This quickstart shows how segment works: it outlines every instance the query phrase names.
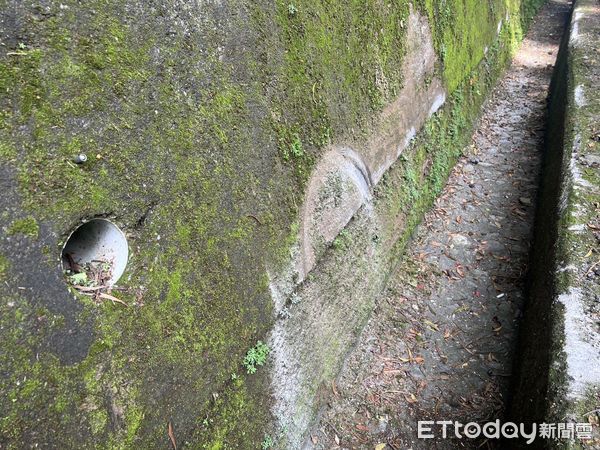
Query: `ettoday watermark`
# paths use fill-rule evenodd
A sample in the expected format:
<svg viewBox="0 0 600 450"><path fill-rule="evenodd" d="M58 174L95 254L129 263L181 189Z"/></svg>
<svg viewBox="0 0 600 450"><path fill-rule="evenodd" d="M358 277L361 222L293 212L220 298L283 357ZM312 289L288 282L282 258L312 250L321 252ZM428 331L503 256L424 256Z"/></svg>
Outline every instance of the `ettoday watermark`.
<svg viewBox="0 0 600 450"><path fill-rule="evenodd" d="M588 423L554 423L528 424L508 422L502 423L498 420L481 424L474 422L464 423L448 420L439 421L418 421L418 439L431 439L438 437L445 439L451 437L473 439L483 437L490 439L516 439L521 438L525 440L527 444L531 444L536 438L553 439L574 439L587 440L592 438L592 425Z"/></svg>

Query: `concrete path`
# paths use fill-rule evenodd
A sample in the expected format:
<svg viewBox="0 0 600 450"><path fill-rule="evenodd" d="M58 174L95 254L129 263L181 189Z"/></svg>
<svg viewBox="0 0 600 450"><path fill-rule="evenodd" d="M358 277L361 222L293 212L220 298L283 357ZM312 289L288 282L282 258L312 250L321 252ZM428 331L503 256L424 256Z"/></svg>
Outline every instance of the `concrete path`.
<svg viewBox="0 0 600 450"><path fill-rule="evenodd" d="M455 168L443 193L424 220L401 266L395 274L367 326L356 349L350 356L337 384L332 387L332 397L307 445L321 449L341 448L372 449L492 448L494 443L483 440L420 440L416 438L417 420L451 420L484 422L502 417L507 400L517 328L523 304L523 289L531 238L547 92L569 6L566 1L551 1L540 13L513 62L488 102L472 141Z"/></svg>

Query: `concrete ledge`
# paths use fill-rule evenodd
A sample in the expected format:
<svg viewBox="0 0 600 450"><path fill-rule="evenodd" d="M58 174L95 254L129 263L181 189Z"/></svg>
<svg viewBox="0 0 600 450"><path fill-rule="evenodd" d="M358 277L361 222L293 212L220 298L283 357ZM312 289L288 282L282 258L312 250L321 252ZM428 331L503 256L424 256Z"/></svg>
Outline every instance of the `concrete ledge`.
<svg viewBox="0 0 600 450"><path fill-rule="evenodd" d="M593 425L593 438L589 440L572 439L540 440L534 445L538 448L598 448L600 437L598 426L600 399L600 246L600 218L598 207L600 200L600 178L597 171L600 166L600 98L597 87L600 79L600 58L598 44L600 40L600 4L593 0L578 0L574 6L569 33L564 40L551 90L545 158L536 223L536 236L532 255L528 305L521 334L520 358L513 399L511 419L528 423L588 423Z"/></svg>

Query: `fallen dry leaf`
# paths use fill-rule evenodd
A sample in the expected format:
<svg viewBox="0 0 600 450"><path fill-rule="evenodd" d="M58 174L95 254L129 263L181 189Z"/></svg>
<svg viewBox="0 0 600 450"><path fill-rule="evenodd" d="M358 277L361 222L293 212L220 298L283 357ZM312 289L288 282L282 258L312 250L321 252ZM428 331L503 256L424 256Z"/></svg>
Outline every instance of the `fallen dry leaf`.
<svg viewBox="0 0 600 450"><path fill-rule="evenodd" d="M122 304L127 307L129 306L129 305L123 301L109 294L103 293L99 293L99 298L110 300L114 303L116 303L114 302Z"/></svg>
<svg viewBox="0 0 600 450"><path fill-rule="evenodd" d="M430 328L435 331L439 331L439 329L438 325L428 320L424 320L424 324L428 326Z"/></svg>
<svg viewBox="0 0 600 450"><path fill-rule="evenodd" d="M177 450L177 446L176 441L174 434L173 426L171 421L169 421L168 424L168 435L170 439L172 446L174 450Z"/></svg>
<svg viewBox="0 0 600 450"><path fill-rule="evenodd" d="M417 402L417 399L415 395L414 394L410 394L410 396L406 396L405 394L405 399L407 402L412 404Z"/></svg>
<svg viewBox="0 0 600 450"><path fill-rule="evenodd" d="M332 390L335 396L338 397L339 397L339 392L337 390L335 380L332 380Z"/></svg>

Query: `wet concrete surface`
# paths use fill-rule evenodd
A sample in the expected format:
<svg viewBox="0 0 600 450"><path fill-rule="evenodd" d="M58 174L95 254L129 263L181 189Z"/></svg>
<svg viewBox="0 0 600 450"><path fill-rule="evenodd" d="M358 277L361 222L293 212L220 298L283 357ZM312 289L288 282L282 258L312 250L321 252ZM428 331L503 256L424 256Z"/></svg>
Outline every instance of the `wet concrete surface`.
<svg viewBox="0 0 600 450"><path fill-rule="evenodd" d="M433 428L436 439L417 439L417 420L451 420L482 423L502 418L507 404L519 321L522 314L524 281L526 276L543 139L547 93L561 37L570 6L567 1L552 1L542 9L508 70L487 102L471 143L454 169L442 194L425 218L399 268L392 277L355 350L350 354L338 381L331 386L330 399L307 443L308 447L323 449L337 448L366 449L499 448L493 441L482 439L441 439L441 428Z"/></svg>

